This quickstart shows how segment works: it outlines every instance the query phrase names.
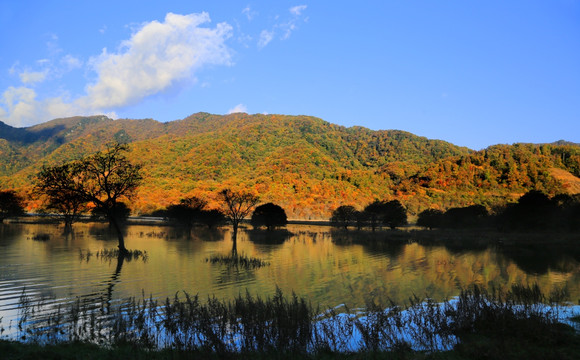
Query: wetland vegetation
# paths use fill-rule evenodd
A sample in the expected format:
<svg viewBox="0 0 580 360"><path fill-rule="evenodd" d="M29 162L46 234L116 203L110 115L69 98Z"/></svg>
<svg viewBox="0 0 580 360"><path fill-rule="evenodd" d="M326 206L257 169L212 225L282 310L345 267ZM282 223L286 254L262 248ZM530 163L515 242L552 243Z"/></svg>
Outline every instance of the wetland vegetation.
<svg viewBox="0 0 580 360"><path fill-rule="evenodd" d="M548 296L542 293L538 286L515 286L507 291L497 290L487 291L478 286L462 290L457 298L440 303L412 297L406 305L370 303L363 309L322 309L295 295L287 297L278 289L273 297L255 297L248 293L227 301L210 298L204 301L186 293L161 301L151 298L131 299L113 306L103 304L99 306L79 300L37 317L42 305L31 303L24 293L20 299L20 317L16 326L18 337L23 343L19 345L9 341L0 341L6 359L39 353L74 358L69 349L95 350L95 358L121 358L130 349L136 350L128 358L152 357L157 358L231 357L286 358L347 358L365 356L384 358L426 359L431 358L474 359L509 358L575 359L580 348L580 336L571 326L561 323L561 304L565 297L564 292L556 291Z"/></svg>
<svg viewBox="0 0 580 360"><path fill-rule="evenodd" d="M99 345L121 352L137 347L143 356L181 356L188 353L215 356L266 356L349 357L354 353L399 358L450 356L457 358L538 357L572 358L578 346L578 335L571 326L574 314L562 318L563 300L580 301L579 241L580 197L557 192L565 188L549 174L549 166L559 166L577 174L578 152L574 145L496 147L473 153L460 149L453 160L439 154L435 165L385 163L370 176L361 170L325 171L320 158L316 161L324 184L346 181L360 190L384 195L360 205L343 195L329 202L328 187L309 184L309 194L325 193L319 214L331 212L330 223L335 227L322 230L280 229L288 224L286 210L272 202L259 206L262 193L278 200L285 190L268 192L263 182L232 187L205 187L200 196L194 191L162 208L150 209L151 215L162 216L161 230L132 232L127 220L139 186L155 177L144 177L143 166L130 160L128 144L112 144L102 151L56 165L45 166L37 175L31 208L61 213L65 231L56 235L49 225L23 227L32 243L26 243L17 224L2 225L0 243L6 254L1 261L0 316L8 321L2 346L15 351L33 351L35 344L47 346L46 350ZM13 190L0 191L0 219L23 215L25 199ZM80 233L72 225L87 211L109 223ZM288 178L296 201L306 183ZM503 202L479 189L502 189ZM408 228L408 210L423 230ZM513 159L526 166L502 166L500 159ZM440 186L451 191L449 197L439 200ZM78 251L80 263L71 262L71 253ZM116 238L117 249L102 248ZM251 212L252 231L244 227ZM292 200L291 213L302 213ZM133 251L125 248L125 239L131 240ZM369 176L382 186L378 192ZM428 142L426 148L442 145ZM267 177L276 185L272 172ZM90 263L91 256L102 261Z"/></svg>
<svg viewBox="0 0 580 360"><path fill-rule="evenodd" d="M74 233L63 233L59 225L10 223L1 226L4 254L13 261L1 260L3 293L2 304L4 336L0 346L16 358L40 352L74 358L74 351L95 351L95 358L128 356L162 358L226 357L331 358L355 358L362 355L380 358L494 358L504 353L513 358L573 358L578 350L578 335L571 326L575 310L568 305L580 302L580 254L574 250L575 233L551 239L552 253L528 250L522 244L546 245L545 235L450 229L430 230L344 230L323 226L289 225L280 241L255 241L254 231L243 227L239 231L239 251L249 259L266 259L268 266L250 267L207 261L213 256L231 256L231 228L211 229L196 226L188 236L175 227L127 225L125 237L143 251L135 252L135 261L119 261L118 252L99 250L117 242L107 224L76 224ZM48 234L48 241L33 241L36 233ZM48 275L48 279L31 282L28 278Z"/></svg>

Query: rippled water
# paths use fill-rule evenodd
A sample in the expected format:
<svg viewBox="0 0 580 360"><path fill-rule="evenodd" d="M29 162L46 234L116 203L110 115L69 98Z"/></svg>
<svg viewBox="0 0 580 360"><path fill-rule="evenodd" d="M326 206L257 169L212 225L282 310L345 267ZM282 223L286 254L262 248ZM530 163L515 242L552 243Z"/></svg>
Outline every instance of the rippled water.
<svg viewBox="0 0 580 360"><path fill-rule="evenodd" d="M74 224L74 234L64 235L61 227L54 225L26 224L0 224L0 317L5 325L15 318L23 290L33 301L41 299L56 305L81 298L96 305L103 301L116 302L132 297L150 296L163 299L184 291L201 297L214 296L220 299L228 299L248 291L251 295L271 296L279 286L288 296L293 292L325 308L345 304L351 308L364 306L367 301L386 301L390 299L401 304L414 295L442 300L456 296L460 289L474 283L489 287L537 283L546 293L557 287L567 289L573 302L580 300L580 263L571 254L549 255L530 249L514 254L506 254L497 249L459 250L442 247L390 242L388 238L371 245L337 245L330 227L294 225L287 228L295 235L278 244L263 244L250 232L241 231L238 241L238 253L268 261L268 266L250 270L230 268L219 264L212 264L206 261L212 254L227 254L232 250L229 228L212 231L197 229L188 237L176 229L162 226L128 226L126 244L128 248L148 251L148 261L134 260L118 264L116 259L108 260L80 258L79 252L93 252L116 247L116 237L102 224Z"/></svg>

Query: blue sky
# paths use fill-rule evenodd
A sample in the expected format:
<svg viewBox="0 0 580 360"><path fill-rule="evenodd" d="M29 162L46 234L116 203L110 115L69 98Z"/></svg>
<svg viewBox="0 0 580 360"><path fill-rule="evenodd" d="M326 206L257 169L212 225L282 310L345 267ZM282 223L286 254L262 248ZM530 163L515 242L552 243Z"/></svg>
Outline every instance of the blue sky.
<svg viewBox="0 0 580 360"><path fill-rule="evenodd" d="M177 120L199 111L221 114L233 112L310 115L344 126L360 125L373 129L398 129L476 149L499 143L568 141L580 142L580 0L522 1L310 1L69 1L0 0L0 121L20 128L64 116L102 114L117 118L151 118L161 121Z"/></svg>

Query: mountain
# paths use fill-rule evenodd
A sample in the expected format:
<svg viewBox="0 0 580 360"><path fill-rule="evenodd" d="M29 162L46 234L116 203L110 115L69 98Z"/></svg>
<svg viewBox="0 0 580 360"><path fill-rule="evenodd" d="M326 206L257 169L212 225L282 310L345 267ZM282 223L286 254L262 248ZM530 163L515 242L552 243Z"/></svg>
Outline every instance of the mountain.
<svg viewBox="0 0 580 360"><path fill-rule="evenodd" d="M52 165L79 158L104 148L105 144L112 142L129 143L132 150L129 155L132 160L143 164L145 180L131 206L135 213L145 213L163 208L185 196L195 195L207 198L212 206L218 206L214 193L225 187L243 188L258 193L264 202L273 201L285 208L290 218L328 218L332 210L342 204L352 204L361 207L376 199L398 198L415 214L425 208L434 206L441 208L479 203L491 206L512 196L520 195L529 189L542 189L551 194L568 190L562 180L580 178L580 147L566 143L534 145L528 144L500 145L477 152L439 140L432 140L399 130L374 131L361 127L345 128L314 117L239 113L223 116L197 112L185 119L164 123L149 119L139 120L122 119L112 120L104 116L76 117L54 120L28 128L16 128L0 123L0 188L15 188L24 193L31 189L35 173L44 165ZM31 209L39 205L37 201L30 201ZM556 177L553 169L559 169Z"/></svg>
<svg viewBox="0 0 580 360"><path fill-rule="evenodd" d="M576 146L580 146L580 143L568 142L570 141L563 140L559 140L552 143L550 144L555 145L565 145Z"/></svg>

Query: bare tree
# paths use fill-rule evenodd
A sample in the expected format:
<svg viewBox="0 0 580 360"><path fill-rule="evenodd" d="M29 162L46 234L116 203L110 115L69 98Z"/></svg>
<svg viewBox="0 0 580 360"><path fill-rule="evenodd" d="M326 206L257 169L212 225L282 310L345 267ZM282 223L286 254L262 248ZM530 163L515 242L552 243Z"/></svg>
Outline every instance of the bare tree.
<svg viewBox="0 0 580 360"><path fill-rule="evenodd" d="M232 234L233 245L232 252L237 254L237 233L240 222L246 217L248 216L254 207L259 201L259 197L246 192L236 192L229 189L224 189L218 194L224 204L224 214L232 224L233 228L233 236Z"/></svg>

